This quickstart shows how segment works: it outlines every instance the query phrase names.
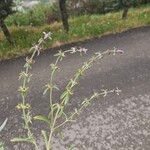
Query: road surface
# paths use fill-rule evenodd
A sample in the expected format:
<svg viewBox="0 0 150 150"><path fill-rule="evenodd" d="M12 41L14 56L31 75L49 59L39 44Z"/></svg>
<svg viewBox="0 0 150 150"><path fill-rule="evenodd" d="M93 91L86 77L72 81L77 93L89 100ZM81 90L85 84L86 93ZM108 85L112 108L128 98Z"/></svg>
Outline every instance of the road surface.
<svg viewBox="0 0 150 150"><path fill-rule="evenodd" d="M93 91L97 91L101 89L112 89L117 87L123 91L119 96L112 94L104 98L100 98L94 101L91 106L83 111L75 123L68 124L62 129L64 133L64 142L56 137L53 138L53 150L65 150L71 144L75 146L75 150L150 150L150 27L143 27L141 28L134 29L115 35L110 35L81 42L61 47L63 49L67 49L73 46L80 46L88 49L88 54L81 57L78 54L67 56L65 60L60 64L61 69L55 80L61 89L63 89L69 79L75 72L78 67L82 65L82 63L92 56L95 52L113 48L114 47L124 50L125 53L121 56L109 56L103 59L103 61L98 61L91 70L86 72L86 75L82 78L79 87L75 90L75 94L69 105L69 110L72 110L80 104L85 97L90 96ZM17 91L19 85L18 76L19 72L20 72L25 61L24 56L15 60L1 61L0 66L0 124L7 116L8 120L8 123L5 129L1 134L1 138L5 143L7 150L32 150L33 148L25 144L20 144L12 145L10 139L16 136L20 133L22 133L20 112L14 108L20 100L20 97ZM29 102L31 102L33 110L33 115L36 114L47 113L48 109L48 98L42 95L44 85L47 83L49 75L49 64L54 61L53 55L59 48L55 48L47 51L36 58L36 63L34 64L32 72L33 76L30 85L31 91L28 97ZM40 147L40 150L43 150L43 143L39 134L40 132L39 128L43 126L42 124L33 124L36 133L38 138L38 143ZM54 95L57 99L59 93Z"/></svg>

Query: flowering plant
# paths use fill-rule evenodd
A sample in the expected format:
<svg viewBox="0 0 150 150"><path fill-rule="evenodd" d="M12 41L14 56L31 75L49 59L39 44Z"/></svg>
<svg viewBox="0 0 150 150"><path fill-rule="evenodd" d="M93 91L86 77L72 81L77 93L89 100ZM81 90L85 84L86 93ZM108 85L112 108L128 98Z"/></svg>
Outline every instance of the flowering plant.
<svg viewBox="0 0 150 150"><path fill-rule="evenodd" d="M27 102L26 98L29 91L28 83L29 83L32 76L32 74L30 74L30 70L32 67L33 62L34 64L34 58L35 54L39 54L43 44L46 40L51 39L51 32L47 33L43 32L44 36L38 41L38 43L31 48L32 53L31 57L26 57L26 62L24 66L25 70L21 72L19 78L22 82L22 84L19 88L19 92L20 92L22 98L22 102L17 105L17 109L21 109L22 111L22 117L24 121L24 123L23 127L27 132L27 133L26 137L16 138L15 138L10 141L15 142L28 142L33 144L35 148L35 150L39 150L36 138L32 131L31 127L33 120L37 120L45 123L48 127L49 131L45 131L43 128L41 131L41 135L42 135L46 150L50 150L53 148L52 145L52 138L55 133L57 133L58 129L59 129L67 123L70 122L74 121L75 116L80 114L82 110L86 108L92 101L101 96L105 97L110 93L116 93L118 96L120 92L122 91L117 88L112 90L107 90L107 89L97 92L93 93L90 97L83 100L79 108L74 108L74 109L70 114L66 114L65 109L70 100L74 93L74 89L79 82L79 79L84 75L85 71L89 69L93 66L95 62L110 54L115 55L118 53L123 53L123 51L115 48L113 50L109 50L102 52L98 52L93 55L88 61L83 63L82 67L77 70L75 74L69 81L67 85L60 96L60 101L58 102L54 102L53 92L56 90L60 90L58 86L54 81L55 76L59 68L58 64L68 55L66 54L75 54L73 53L85 54L87 53L87 49L79 47L79 48L74 47L68 50L64 51L60 51L56 54L53 56L57 58L55 62L50 64L50 71L51 71L48 83L45 85L45 89L43 93L44 95L47 94L49 98L49 112L47 116L43 115L37 115L33 117L32 116L30 110L31 112L31 107L29 103Z"/></svg>

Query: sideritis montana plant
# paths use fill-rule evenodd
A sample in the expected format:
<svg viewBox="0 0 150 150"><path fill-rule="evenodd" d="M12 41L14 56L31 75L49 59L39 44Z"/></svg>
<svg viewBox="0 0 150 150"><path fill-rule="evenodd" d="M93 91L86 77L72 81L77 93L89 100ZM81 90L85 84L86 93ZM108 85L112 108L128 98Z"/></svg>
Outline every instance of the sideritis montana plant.
<svg viewBox="0 0 150 150"><path fill-rule="evenodd" d="M67 55L68 54L75 54L73 53L85 54L87 53L87 49L83 48L72 48L68 50L64 51L60 51L56 54L53 56L57 59L54 63L50 64L50 76L49 80L45 86L45 89L43 93L44 94L48 95L49 100L49 104L47 105L49 109L49 111L47 115L42 115L32 116L31 113L31 104L28 103L27 99L27 95L29 91L29 83L32 75L30 72L31 68L32 70L32 65L35 61L34 60L35 55L38 54L39 56L40 51L43 47L43 43L44 44L46 40L51 39L51 33L45 33L45 31L43 37L39 39L38 43L31 48L32 54L31 56L26 58L26 62L24 66L24 71L20 72L19 79L20 79L22 84L19 88L19 91L21 95L22 99L22 101L17 105L17 109L23 110L22 111L22 117L24 122L23 127L26 132L26 136L24 137L15 138L10 141L15 142L24 142L29 143L34 145L35 150L41 150L38 146L36 135L33 133L32 128L32 122L35 120L39 120L37 121L43 122L47 125L48 129L41 129L41 134L44 144L45 142L45 147L44 149L48 150L52 150L53 149L53 145L52 140L53 136L59 132L57 131L63 127L63 126L69 122L70 122L74 121L75 117L75 116L79 115L82 111L84 109L89 106L93 100L94 100L99 97L104 97L108 95L106 94L112 93L116 93L118 96L121 91L118 88L110 90L101 90L100 92L96 92L94 93L89 97L83 100L79 108L74 108L73 112L66 113L65 110L74 93L74 89L79 82L79 79L83 76L85 72L93 66L95 62L99 61L99 60L108 55L112 55L121 54L124 52L121 50L115 49L102 52L98 52L93 55L90 59L83 63L82 67L78 69L74 75L70 80L64 90L58 92L61 92L60 98L56 103L55 97L53 97L53 93L55 90L59 90L58 84L54 82L54 79L59 68L58 65Z"/></svg>

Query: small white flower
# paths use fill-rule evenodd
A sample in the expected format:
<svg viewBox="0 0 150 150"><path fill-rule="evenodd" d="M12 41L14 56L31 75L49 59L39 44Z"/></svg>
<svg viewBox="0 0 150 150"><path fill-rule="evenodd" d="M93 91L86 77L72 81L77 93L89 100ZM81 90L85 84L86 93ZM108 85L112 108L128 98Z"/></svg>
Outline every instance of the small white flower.
<svg viewBox="0 0 150 150"><path fill-rule="evenodd" d="M71 54L76 53L76 49L77 51L76 47L72 47L70 50L70 52Z"/></svg>
<svg viewBox="0 0 150 150"><path fill-rule="evenodd" d="M43 32L44 36L44 40L49 39L51 40L52 38L51 37L52 33L51 32L45 33L47 32Z"/></svg>
<svg viewBox="0 0 150 150"><path fill-rule="evenodd" d="M101 90L104 98L105 97L106 97L108 93L108 90L107 89L102 89L104 90Z"/></svg>
<svg viewBox="0 0 150 150"><path fill-rule="evenodd" d="M120 94L122 91L117 87L116 87L115 92L117 95L121 95Z"/></svg>
<svg viewBox="0 0 150 150"><path fill-rule="evenodd" d="M113 55L116 55L116 53L122 53L123 55L124 51L119 49L118 49L114 47L113 51Z"/></svg>
<svg viewBox="0 0 150 150"><path fill-rule="evenodd" d="M123 54L125 52L123 50L119 49L118 48L117 53L119 53Z"/></svg>
<svg viewBox="0 0 150 150"><path fill-rule="evenodd" d="M77 51L81 53L84 52L86 55L87 49L83 48L80 47Z"/></svg>
<svg viewBox="0 0 150 150"><path fill-rule="evenodd" d="M100 58L102 58L103 57L101 53L102 52L96 52L95 55L96 55Z"/></svg>
<svg viewBox="0 0 150 150"><path fill-rule="evenodd" d="M88 50L89 49L83 48L82 47L82 51L86 54Z"/></svg>

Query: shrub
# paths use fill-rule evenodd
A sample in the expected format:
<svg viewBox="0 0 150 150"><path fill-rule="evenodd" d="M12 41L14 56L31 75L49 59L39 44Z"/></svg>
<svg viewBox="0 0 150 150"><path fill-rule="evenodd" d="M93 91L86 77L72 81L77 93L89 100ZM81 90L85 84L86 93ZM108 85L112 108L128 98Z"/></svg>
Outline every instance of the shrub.
<svg viewBox="0 0 150 150"><path fill-rule="evenodd" d="M70 0L68 3L68 8L71 14L76 14L80 15L85 14L103 14L107 12L109 11L107 10L111 11L108 9L112 8L113 4L117 2L116 0L105 0L107 1L99 0L75 0L77 1Z"/></svg>
<svg viewBox="0 0 150 150"><path fill-rule="evenodd" d="M9 26L13 25L20 26L29 26L27 25L36 26L41 26L45 24L50 24L56 21L60 21L61 19L59 7L57 0L55 3L51 4L40 3L31 9L21 12L17 12L16 14L9 16L6 20L6 24ZM70 17L77 16L77 15L94 14L103 14L112 11L117 11L123 8L121 4L122 3L118 3L119 0L105 0L107 1L99 0L68 0L66 4L67 4L68 13ZM143 3L142 0L133 0L132 5L134 6L138 6Z"/></svg>
<svg viewBox="0 0 150 150"><path fill-rule="evenodd" d="M31 9L29 9L23 12L18 12L15 14L9 17L8 18L6 21L7 25L12 26L10 25L25 26L29 26L27 25L36 26L40 26L44 24L49 23L47 24L54 22L54 21L58 21L60 18L60 17L57 4L49 5L51 4L47 5L42 3L39 3L39 4L35 6Z"/></svg>
<svg viewBox="0 0 150 150"><path fill-rule="evenodd" d="M60 17L61 19L60 15L58 3L53 3L55 4L51 5L50 9L47 11L45 11L46 21L46 23L50 24L57 21L60 21Z"/></svg>

